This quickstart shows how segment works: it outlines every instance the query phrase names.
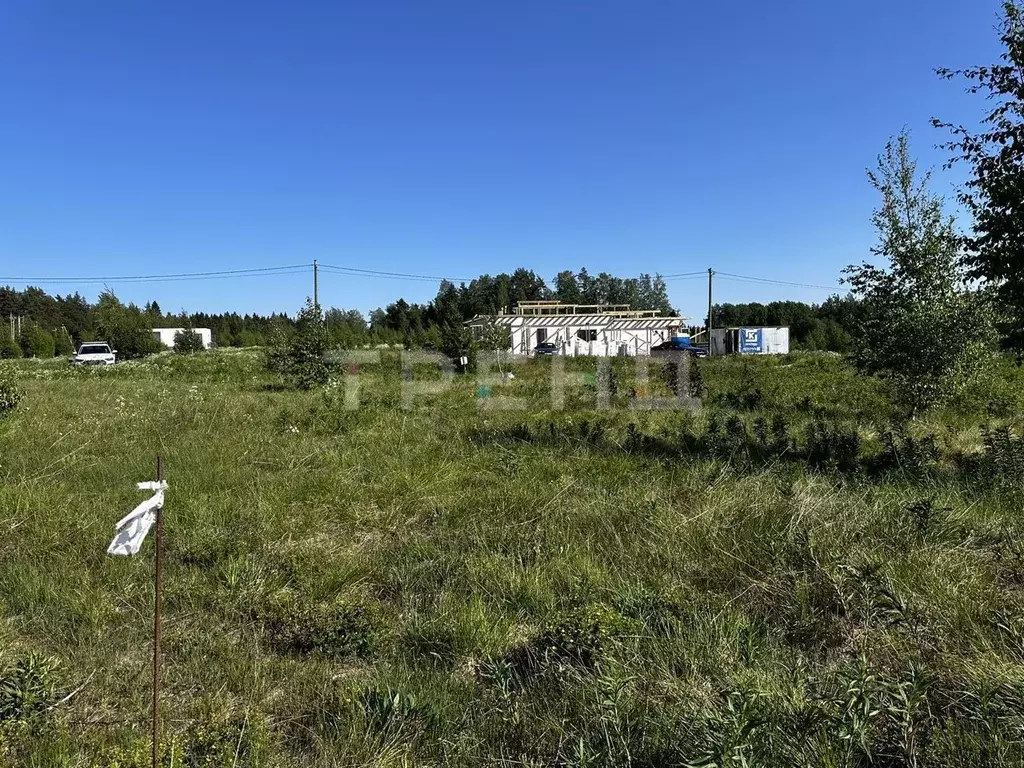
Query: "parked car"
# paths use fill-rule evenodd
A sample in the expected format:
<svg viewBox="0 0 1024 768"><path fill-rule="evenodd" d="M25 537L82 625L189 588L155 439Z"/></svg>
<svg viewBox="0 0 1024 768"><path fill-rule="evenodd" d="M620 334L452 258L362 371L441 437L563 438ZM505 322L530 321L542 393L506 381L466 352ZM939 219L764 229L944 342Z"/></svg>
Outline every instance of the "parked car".
<svg viewBox="0 0 1024 768"><path fill-rule="evenodd" d="M535 347L534 352L536 356L552 356L558 354L558 345L552 342L542 342Z"/></svg>
<svg viewBox="0 0 1024 768"><path fill-rule="evenodd" d="M704 346L692 345L687 342L682 342L676 339L674 339L651 347L651 354L657 356L657 353L665 354L673 352L680 352L698 358L703 358L708 356L708 349Z"/></svg>
<svg viewBox="0 0 1024 768"><path fill-rule="evenodd" d="M86 342L81 345L75 355L71 360L71 365L112 365L115 363L117 350L112 350L107 342Z"/></svg>

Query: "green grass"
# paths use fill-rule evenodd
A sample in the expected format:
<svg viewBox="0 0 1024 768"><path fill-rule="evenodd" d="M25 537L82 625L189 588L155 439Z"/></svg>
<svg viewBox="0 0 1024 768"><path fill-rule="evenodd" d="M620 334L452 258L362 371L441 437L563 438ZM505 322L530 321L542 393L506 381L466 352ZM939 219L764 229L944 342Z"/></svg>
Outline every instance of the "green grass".
<svg viewBox="0 0 1024 768"><path fill-rule="evenodd" d="M882 384L856 377L839 358L824 355L712 360L702 366L706 406L696 413L632 410L630 389L668 395L658 370L641 386L626 361L615 361L619 387L609 409L596 409L593 361L570 360L565 410L551 411L547 360L515 367L516 378L489 391L526 399L527 410L478 410L476 382L464 377L402 409L398 357L360 367L361 409L344 409L344 384L324 391L292 392L266 376L257 353L223 352L184 358L167 355L106 370L73 371L58 363L19 362L23 403L0 424L0 766L147 766L152 618L152 541L136 559L106 556L115 521L143 497L133 483L153 477L156 454L166 461L165 766L529 765L967 766L1024 764L1024 540L1020 520L1022 452L1013 437L984 447L980 425L1018 427L1020 378L1012 364L956 409L900 426ZM757 419L780 421L786 442L758 438ZM815 424L849 437L807 445ZM886 452L886 435L897 427L896 449ZM424 364L416 378L441 380ZM929 434L935 450L917 449Z"/></svg>

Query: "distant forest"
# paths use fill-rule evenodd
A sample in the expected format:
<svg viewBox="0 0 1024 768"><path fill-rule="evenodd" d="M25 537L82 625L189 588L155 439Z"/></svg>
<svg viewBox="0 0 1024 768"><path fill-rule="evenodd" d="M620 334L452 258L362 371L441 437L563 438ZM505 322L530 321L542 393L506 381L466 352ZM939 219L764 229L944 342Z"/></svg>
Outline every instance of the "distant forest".
<svg viewBox="0 0 1024 768"><path fill-rule="evenodd" d="M559 272L551 286L533 271L520 268L510 274L484 275L460 286L443 280L433 301L413 304L401 298L364 316L360 311L330 308L323 311L331 346L352 347L376 343L402 343L409 347L439 347L445 326L455 326L475 316L507 311L521 301L552 300L580 304L630 304L633 308L655 310L668 316L678 315L669 302L665 281L659 276L644 275L634 278L618 278L606 273L591 275L585 270ZM33 286L22 291L3 286L0 295L0 357L30 356L41 357L70 354L81 341L102 339L113 343L125 359L157 351L160 347L149 332L154 327L210 327L216 345L224 347L263 346L294 328L294 318L285 314L187 313L166 312L154 301L141 306L122 303L111 291L104 291L93 304L79 294L51 295ZM791 327L791 341L796 348L848 351L862 312L856 300L834 296L819 306L789 301L761 303L715 305L714 326L785 325ZM10 334L9 316L21 317L20 333Z"/></svg>

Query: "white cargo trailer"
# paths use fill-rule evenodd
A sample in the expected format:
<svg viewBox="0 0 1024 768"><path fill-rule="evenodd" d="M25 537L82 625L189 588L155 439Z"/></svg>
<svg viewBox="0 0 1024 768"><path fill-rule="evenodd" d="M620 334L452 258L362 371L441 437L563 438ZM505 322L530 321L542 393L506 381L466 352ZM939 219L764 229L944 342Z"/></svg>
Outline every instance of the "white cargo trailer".
<svg viewBox="0 0 1024 768"><path fill-rule="evenodd" d="M789 352L789 327L760 327L749 326L745 327L723 328L711 329L710 352L713 355L736 354L785 354Z"/></svg>

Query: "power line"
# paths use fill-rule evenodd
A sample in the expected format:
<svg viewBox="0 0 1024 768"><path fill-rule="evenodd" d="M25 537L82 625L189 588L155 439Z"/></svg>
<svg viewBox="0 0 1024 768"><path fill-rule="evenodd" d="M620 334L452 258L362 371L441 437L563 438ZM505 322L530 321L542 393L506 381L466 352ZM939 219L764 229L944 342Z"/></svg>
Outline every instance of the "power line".
<svg viewBox="0 0 1024 768"><path fill-rule="evenodd" d="M810 288L826 290L839 290L838 286L833 285L829 286L778 280L716 271L714 274L722 279L740 282L746 282L773 285Z"/></svg>
<svg viewBox="0 0 1024 768"><path fill-rule="evenodd" d="M324 264L319 264L321 269L342 274L351 274L370 277L377 277L395 279L438 281L463 282L472 282L475 278L425 275L347 267Z"/></svg>
<svg viewBox="0 0 1024 768"><path fill-rule="evenodd" d="M306 263L280 266L199 272L140 275L42 277L10 276L0 277L0 282L34 284L54 284L141 283L223 279L242 277L277 276L304 273L311 268ZM328 273L384 279L463 283L472 282L475 278L429 275L380 270L325 264L320 264L319 268ZM723 280L756 284L808 288L824 290L838 290L837 286L811 284L715 271L716 277ZM665 275L661 279L679 281L704 280L705 272L688 272Z"/></svg>
<svg viewBox="0 0 1024 768"><path fill-rule="evenodd" d="M152 275L116 276L42 277L0 277L0 282L12 282L32 284L131 282L136 283L216 279L252 276L276 276L286 274L295 274L308 271L308 265L289 265L285 266L204 272Z"/></svg>
<svg viewBox="0 0 1024 768"><path fill-rule="evenodd" d="M699 277L703 278L707 273L703 271L699 271L695 272L681 273L665 275L661 275L662 279L666 280L675 279L681 279Z"/></svg>

